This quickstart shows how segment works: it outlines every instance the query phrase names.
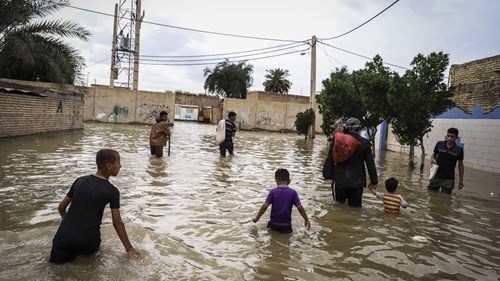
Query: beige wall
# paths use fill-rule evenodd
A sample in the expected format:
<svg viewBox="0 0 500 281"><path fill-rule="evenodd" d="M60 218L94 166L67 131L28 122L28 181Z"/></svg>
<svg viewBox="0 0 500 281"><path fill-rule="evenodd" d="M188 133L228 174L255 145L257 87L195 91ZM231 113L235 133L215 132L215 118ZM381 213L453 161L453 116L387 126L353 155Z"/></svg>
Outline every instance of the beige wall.
<svg viewBox="0 0 500 281"><path fill-rule="evenodd" d="M223 116L226 117L228 112L235 111L238 115L238 121L240 129L247 130L289 131L296 131L295 122L297 113L306 111L309 107L309 97L263 92L249 92L246 99L224 98L224 109ZM321 133L322 116L319 113L318 109L316 109L316 132Z"/></svg>
<svg viewBox="0 0 500 281"><path fill-rule="evenodd" d="M7 83L14 83L18 85L42 87L64 91L71 91L77 94L83 94L85 98L83 121L93 121L115 123L145 123L150 124L155 122L155 117L158 117L160 111L164 110L171 114L168 116L170 124L174 122L173 112L175 107L175 94L170 92L135 91L123 88L109 88L109 86L99 85L93 85L90 87L83 87L79 86L16 80L6 79L0 79L0 82Z"/></svg>
<svg viewBox="0 0 500 281"><path fill-rule="evenodd" d="M94 121L116 123L145 123L150 124L155 122L155 117L158 117L160 112L164 110L169 113L169 122L173 123L173 112L175 105L175 96L173 93L141 91L137 91L121 88L109 88L108 86L92 85L87 92L85 100L85 121Z"/></svg>

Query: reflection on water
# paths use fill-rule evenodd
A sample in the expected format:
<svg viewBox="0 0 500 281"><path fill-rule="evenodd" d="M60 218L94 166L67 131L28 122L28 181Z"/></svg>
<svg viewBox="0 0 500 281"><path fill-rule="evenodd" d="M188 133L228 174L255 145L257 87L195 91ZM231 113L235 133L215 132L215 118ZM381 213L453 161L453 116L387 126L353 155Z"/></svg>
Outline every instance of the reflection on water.
<svg viewBox="0 0 500 281"><path fill-rule="evenodd" d="M366 192L364 196L364 208L358 209L332 203L330 182L321 180L321 168L326 152L326 139L319 135L312 143L297 135L262 132L238 132L235 144L235 157L221 158L214 143L215 125L176 122L172 137L171 156L159 159L150 156L148 144L149 125L85 124L85 130L0 139L0 250L2 254L0 261L1 280L316 280L498 280L500 276L500 231L497 226L500 216L498 183L500 175L466 168L464 190L451 196L427 192L425 176L407 170L405 154L378 152L376 161L381 180L392 175L400 180L399 192L406 197L410 205L399 217L385 215L380 201ZM130 238L145 257L141 260L128 259L112 226L108 208L101 229L103 242L99 256L92 258L79 258L75 263L53 267L47 263L53 237L60 221L56 206L78 176L95 172L95 153L102 147L116 148L121 154L122 168L119 176L110 180L121 190L122 213ZM306 231L298 211L293 211L294 234L290 235L270 232L265 228L270 209L258 224L250 222L270 189L274 187L274 171L281 166L291 172L292 181L311 220L312 230Z"/></svg>

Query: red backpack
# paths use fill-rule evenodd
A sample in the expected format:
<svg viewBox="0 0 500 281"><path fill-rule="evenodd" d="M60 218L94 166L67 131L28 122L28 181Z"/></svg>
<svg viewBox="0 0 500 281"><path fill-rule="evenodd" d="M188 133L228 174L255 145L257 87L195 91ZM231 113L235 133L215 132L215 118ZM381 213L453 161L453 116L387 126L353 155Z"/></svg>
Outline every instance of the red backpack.
<svg viewBox="0 0 500 281"><path fill-rule="evenodd" d="M335 135L334 139L333 156L333 160L334 164L338 164L343 162L349 159L361 144L359 141L349 134L345 134L338 131Z"/></svg>

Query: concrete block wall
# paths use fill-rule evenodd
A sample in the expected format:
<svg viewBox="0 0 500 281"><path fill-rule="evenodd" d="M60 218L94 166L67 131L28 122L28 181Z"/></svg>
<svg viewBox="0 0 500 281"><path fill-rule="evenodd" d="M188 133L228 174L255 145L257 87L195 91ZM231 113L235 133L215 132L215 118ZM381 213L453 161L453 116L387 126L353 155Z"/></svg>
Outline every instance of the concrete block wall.
<svg viewBox="0 0 500 281"><path fill-rule="evenodd" d="M92 85L85 96L85 121L94 121L110 123L138 123L153 124L161 111L167 111L169 114L168 118L170 123L174 122L173 112L175 107L175 94L168 92L135 91L124 88L109 88L108 86L96 85Z"/></svg>
<svg viewBox="0 0 500 281"><path fill-rule="evenodd" d="M6 91L0 90L0 137L25 135L55 131L78 129L83 129L83 116L84 106L83 95L74 93L65 93L46 90L41 92L24 92Z"/></svg>
<svg viewBox="0 0 500 281"><path fill-rule="evenodd" d="M491 172L500 172L500 148L496 145L500 143L500 119L433 119L433 130L424 138L424 146L426 153L426 157L429 161L434 149L436 142L440 140L445 140L447 130L452 127L459 129L459 136L457 143L464 146L464 166ZM409 147L400 145L395 138L393 134L389 133L387 141L387 150L406 153L409 153ZM421 148L416 146L415 151L416 161L420 162Z"/></svg>
<svg viewBox="0 0 500 281"><path fill-rule="evenodd" d="M425 148L429 155L429 160L437 140L444 140L449 127L456 127L459 131L458 143L464 146L464 164L469 167L490 172L500 172L500 149L498 145L500 142L500 120L496 119L437 119L433 121L434 127L432 131L424 141Z"/></svg>
<svg viewBox="0 0 500 281"><path fill-rule="evenodd" d="M83 121L94 121L110 123L142 123L151 124L155 122L155 118L159 116L159 112L164 110L170 113L168 117L170 124L174 122L173 112L175 108L175 94L171 92L163 92L137 91L117 87L113 88L103 85L94 85L87 87L28 81L24 81L8 79L0 79L0 83L8 83L17 85L20 87L36 87L52 89L57 89L61 91L70 91L76 94L84 96Z"/></svg>
<svg viewBox="0 0 500 281"><path fill-rule="evenodd" d="M227 116L228 111L235 111L238 115L238 122L242 130L253 130L257 129L271 131L296 131L295 122L297 113L306 111L309 107L309 97L263 92L249 92L246 99L238 99L228 98L224 99L224 109L223 116ZM321 115L318 113L315 124L317 133L322 133L321 127L322 121Z"/></svg>

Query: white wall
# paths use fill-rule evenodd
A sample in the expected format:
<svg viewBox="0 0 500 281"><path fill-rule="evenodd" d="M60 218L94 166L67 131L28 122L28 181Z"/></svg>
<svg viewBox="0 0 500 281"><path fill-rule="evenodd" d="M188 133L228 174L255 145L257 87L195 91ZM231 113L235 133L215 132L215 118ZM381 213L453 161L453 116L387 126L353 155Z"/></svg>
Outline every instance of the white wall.
<svg viewBox="0 0 500 281"><path fill-rule="evenodd" d="M464 166L486 171L500 173L500 119L434 119L433 122L434 127L427 137L424 138L424 145L426 152L426 157L429 161L435 145L438 140L444 140L449 127L454 127L459 130L459 139L456 141L464 145ZM408 152L408 147L399 144L391 132L390 126L387 141L387 150ZM420 160L420 146L415 149L416 159Z"/></svg>

